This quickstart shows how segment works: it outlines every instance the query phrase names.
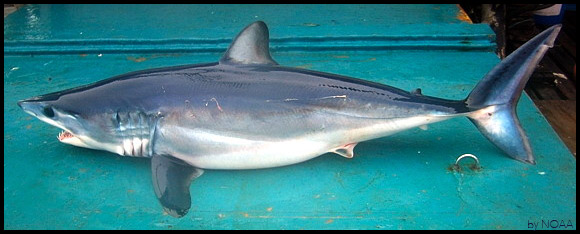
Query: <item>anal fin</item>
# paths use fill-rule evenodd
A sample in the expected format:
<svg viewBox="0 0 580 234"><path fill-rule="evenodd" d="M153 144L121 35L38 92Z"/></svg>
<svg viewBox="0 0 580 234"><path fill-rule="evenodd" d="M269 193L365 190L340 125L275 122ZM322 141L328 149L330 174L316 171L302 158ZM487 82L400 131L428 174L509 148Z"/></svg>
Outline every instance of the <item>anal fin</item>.
<svg viewBox="0 0 580 234"><path fill-rule="evenodd" d="M203 170L193 167L179 159L170 156L162 155L154 155L151 162L152 170L152 176L155 193L165 211L173 217L181 217L186 215L191 206L191 198L189 188L192 181L203 173Z"/></svg>

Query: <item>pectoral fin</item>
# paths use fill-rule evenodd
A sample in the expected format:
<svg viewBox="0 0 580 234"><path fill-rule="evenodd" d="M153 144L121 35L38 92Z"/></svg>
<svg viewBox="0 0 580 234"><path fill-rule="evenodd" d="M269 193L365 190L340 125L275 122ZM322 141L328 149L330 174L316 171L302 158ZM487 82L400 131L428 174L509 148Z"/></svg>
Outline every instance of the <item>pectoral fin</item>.
<svg viewBox="0 0 580 234"><path fill-rule="evenodd" d="M181 160L170 156L162 155L154 155L152 158L152 176L155 193L160 202L167 213L174 217L182 217L187 213L191 206L191 198L189 188L192 180L200 176L203 172L203 170L190 166Z"/></svg>

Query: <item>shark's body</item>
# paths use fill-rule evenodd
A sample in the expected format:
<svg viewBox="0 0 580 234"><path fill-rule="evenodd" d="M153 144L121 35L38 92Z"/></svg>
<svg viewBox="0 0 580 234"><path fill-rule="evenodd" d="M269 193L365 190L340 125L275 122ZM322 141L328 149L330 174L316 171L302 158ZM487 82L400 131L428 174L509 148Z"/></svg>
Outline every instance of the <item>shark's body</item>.
<svg viewBox="0 0 580 234"><path fill-rule="evenodd" d="M202 169L251 169L283 166L302 162L331 151L345 157L354 157L353 148L359 142L386 136L411 128L460 116L468 116L489 139L513 158L534 164L531 149L515 115L515 107L522 89L533 68L556 37L559 27L551 28L522 47L524 51L506 59L485 77L466 100L448 100L425 96L418 91L409 92L385 85L333 74L280 66L270 56L268 49L268 32L264 22L255 22L244 29L236 38L220 62L146 70L125 74L85 86L24 100L18 103L24 110L42 120L65 130L58 138L63 142L83 147L105 150L127 156L151 157L155 192L168 213L177 217L185 215L190 206L189 183L202 173Z"/></svg>

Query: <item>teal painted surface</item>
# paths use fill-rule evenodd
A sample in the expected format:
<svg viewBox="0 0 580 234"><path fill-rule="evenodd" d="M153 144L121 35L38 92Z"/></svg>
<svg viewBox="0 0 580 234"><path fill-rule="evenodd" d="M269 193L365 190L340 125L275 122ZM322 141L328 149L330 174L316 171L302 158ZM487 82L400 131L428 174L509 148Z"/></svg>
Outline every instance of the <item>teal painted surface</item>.
<svg viewBox="0 0 580 234"><path fill-rule="evenodd" d="M24 113L16 106L16 101L28 97L78 86L130 71L165 66L216 61L222 52L187 52L121 53L50 53L42 55L4 55L4 229L482 229L528 229L528 222L547 220L570 220L576 228L576 161L525 94L517 107L521 122L528 134L537 159L537 166L527 165L508 158L487 141L467 119L459 118L431 125L427 130L414 129L392 136L361 143L356 148L353 160L330 154L293 166L259 170L235 171L208 171L193 183L190 189L193 197L190 213L180 220L164 215L152 189L148 159L122 157L113 154L61 144L56 139L59 130ZM351 49L320 51L296 48L274 52L273 56L280 64L358 77L409 90L420 87L426 95L455 99L463 99L484 74L500 60L492 52L480 50L423 49L412 50L368 49L373 43L360 43L360 50ZM186 11L178 7L162 6L156 10L145 6L133 7L156 19L169 21L184 28L187 22L216 26L213 38L231 38L257 14L268 23L274 36L276 28L308 22L318 23L332 19L350 24L346 29L355 30L357 24L372 26L381 23L394 28L405 20L411 28L432 25L460 25L465 28L480 27L455 20L455 5L426 5L417 20L410 14L384 14L388 6L368 8L364 11L350 11L354 6L328 6L334 13L317 10L315 14L305 6L293 6L305 13L284 17L284 13L269 13L269 6L244 8L234 7L227 17L211 17L207 10ZM25 40L30 23L22 11L43 9L37 20L52 16L53 28L36 28L51 37L29 40L36 41L76 39L72 29L99 30L95 22L111 23L118 19L118 31L91 38L95 39L125 35L132 38L165 39L153 32L166 30L180 38L179 27L165 29L126 7L116 11L103 7L93 14L83 5L76 11L73 6L28 6L5 19L5 41ZM483 168L477 172L465 168L463 174L448 169L463 152L477 155ZM203 38L183 29L186 38ZM176 14L164 19L167 10ZM340 36L340 27L336 27L334 35ZM293 31L287 31L279 35L291 36ZM489 28L478 33L489 34ZM415 11L420 6L407 6ZM420 31L410 35L426 35ZM305 32L304 36L316 37ZM389 35L381 31L377 35Z"/></svg>
<svg viewBox="0 0 580 234"><path fill-rule="evenodd" d="M271 25L272 51L311 50L347 50L408 49L453 49L493 51L495 47L493 31L486 25L471 25L457 19L458 11L455 5L262 5L186 5L182 6L146 5L31 5L19 10L5 20L4 35L4 54L126 53L207 52L221 52L225 50L235 34L250 22L261 19Z"/></svg>
<svg viewBox="0 0 580 234"><path fill-rule="evenodd" d="M229 38L238 32L238 28L256 20L262 20L271 25L282 25L296 29L283 34L294 37L302 31L316 31L320 36L345 35L344 27L362 28L356 30L367 30L372 33L377 33L371 26L382 25L386 27L395 27L400 24L447 24L464 23L457 19L457 7L453 5L333 5L329 4L315 5L102 5L98 5L29 5L17 11L5 20L5 40L40 40L63 39L132 38L166 39L171 38L211 38L218 37ZM281 29L272 28L273 33Z"/></svg>

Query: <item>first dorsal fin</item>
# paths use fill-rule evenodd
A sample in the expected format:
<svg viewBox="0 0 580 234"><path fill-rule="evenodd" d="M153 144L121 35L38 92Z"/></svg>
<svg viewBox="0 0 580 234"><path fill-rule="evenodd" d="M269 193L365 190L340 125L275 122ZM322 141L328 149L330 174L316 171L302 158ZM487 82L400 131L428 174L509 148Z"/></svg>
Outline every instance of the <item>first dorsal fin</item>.
<svg viewBox="0 0 580 234"><path fill-rule="evenodd" d="M261 64L278 65L278 63L271 58L269 50L269 32L265 23L261 21L256 21L243 29L235 38L222 58L220 59L220 63L233 64Z"/></svg>

